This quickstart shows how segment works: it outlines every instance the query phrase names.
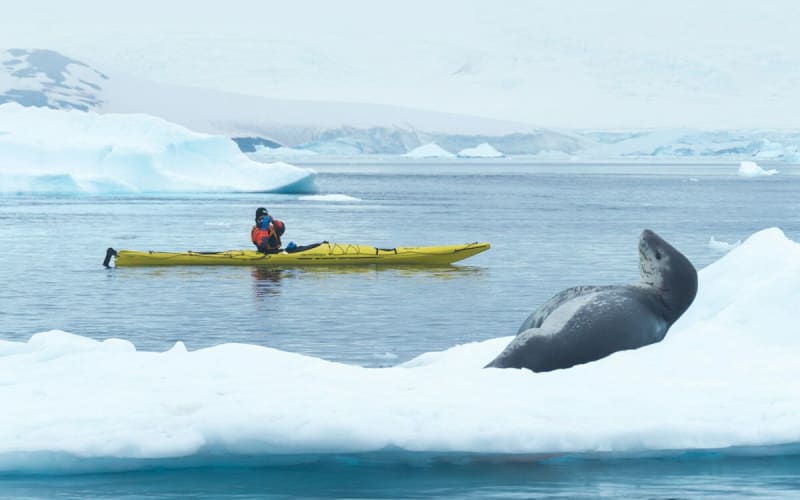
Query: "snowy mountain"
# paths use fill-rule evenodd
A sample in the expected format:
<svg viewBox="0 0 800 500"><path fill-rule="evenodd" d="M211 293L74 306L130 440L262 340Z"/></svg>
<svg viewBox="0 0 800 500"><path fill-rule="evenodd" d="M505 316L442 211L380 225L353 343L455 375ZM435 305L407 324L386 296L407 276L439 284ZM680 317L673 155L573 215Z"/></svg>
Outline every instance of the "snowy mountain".
<svg viewBox="0 0 800 500"><path fill-rule="evenodd" d="M157 83L100 69L51 50L0 50L0 102L16 102L26 106L43 106L59 109L91 110L101 113L143 113L163 118L196 131L234 137L243 151L254 152L258 145L270 148L286 147L323 155L350 156L367 154L402 155L426 144L436 143L445 150L456 152L475 148L484 143L491 144L498 154L507 156L524 155L546 160L673 159L800 160L800 130L704 130L682 129L643 130L561 130L537 128L527 124L378 104L274 99Z"/></svg>
<svg viewBox="0 0 800 500"><path fill-rule="evenodd" d="M7 102L17 102L25 106L35 106L66 109L97 110L102 106L102 87L108 80L107 76L83 63L50 50L34 50L10 49L4 53L0 51L0 104Z"/></svg>
<svg viewBox="0 0 800 500"><path fill-rule="evenodd" d="M301 145L306 149L331 154L404 153L436 137L464 148L486 141L479 138L492 137L494 143L519 151L521 141L527 153L541 144L557 143L560 148L578 150L580 138L547 130L537 130L528 125L460 115L373 104L279 100L155 83L92 68L86 64L50 50L11 49L0 53L0 103L14 101L27 106L42 106L122 113L145 113L158 116L196 131L239 137L254 137L267 139L280 145L292 147Z"/></svg>

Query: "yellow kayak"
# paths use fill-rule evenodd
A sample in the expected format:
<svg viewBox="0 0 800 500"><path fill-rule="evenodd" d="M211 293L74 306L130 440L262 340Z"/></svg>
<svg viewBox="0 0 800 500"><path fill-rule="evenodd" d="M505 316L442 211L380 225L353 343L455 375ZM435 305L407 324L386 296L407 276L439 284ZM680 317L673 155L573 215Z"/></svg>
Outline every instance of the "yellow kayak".
<svg viewBox="0 0 800 500"><path fill-rule="evenodd" d="M292 253L283 252L271 254L266 254L253 250L231 250L216 252L169 252L122 250L116 251L109 247L104 265L108 266L109 260L114 256L116 267L131 266L143 267L162 266L242 265L247 266L284 266L288 267L318 265L360 265L369 264L392 265L441 265L456 262L490 249L490 244L477 242L459 245L417 247L377 248L372 246L324 242Z"/></svg>

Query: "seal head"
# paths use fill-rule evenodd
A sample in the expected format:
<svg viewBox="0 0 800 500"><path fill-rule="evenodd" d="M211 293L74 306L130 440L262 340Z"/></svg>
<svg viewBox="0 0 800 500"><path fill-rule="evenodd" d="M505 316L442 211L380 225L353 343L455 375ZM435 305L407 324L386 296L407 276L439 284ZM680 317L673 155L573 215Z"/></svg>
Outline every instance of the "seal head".
<svg viewBox="0 0 800 500"><path fill-rule="evenodd" d="M659 293L667 309L665 318L672 323L678 319L690 306L697 294L698 284L697 271L688 259L679 251L651 230L645 229L641 234L639 243L640 265L640 279L642 284L654 287Z"/></svg>

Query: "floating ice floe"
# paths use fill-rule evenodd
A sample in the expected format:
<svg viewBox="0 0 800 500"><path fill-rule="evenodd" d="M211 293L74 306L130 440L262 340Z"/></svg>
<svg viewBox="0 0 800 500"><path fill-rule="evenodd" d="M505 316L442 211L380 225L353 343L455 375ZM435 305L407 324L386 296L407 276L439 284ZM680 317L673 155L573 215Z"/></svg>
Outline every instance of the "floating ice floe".
<svg viewBox="0 0 800 500"><path fill-rule="evenodd" d="M193 132L183 127L152 116L135 114L100 114L75 110L56 110L45 108L28 108L13 103L0 105L0 192L87 192L91 193L148 192L258 192L305 193L317 191L315 171L281 163L263 164L247 158L230 138Z"/></svg>
<svg viewBox="0 0 800 500"><path fill-rule="evenodd" d="M422 145L404 154L403 156L411 158L455 158L457 155L445 150L436 143L427 143L429 144Z"/></svg>
<svg viewBox="0 0 800 500"><path fill-rule="evenodd" d="M800 299L800 246L775 228L757 233L699 273L699 294L690 309L677 321L662 342L568 369L536 374L524 369L483 369L513 338L499 337L426 354L390 368L363 368L253 345L225 344L189 352L180 341L169 352L139 352L129 340L114 339L101 342L60 331L37 333L26 342L0 341L0 399L9 411L0 412L0 472L101 470L222 463L229 464L238 460L301 461L328 454L386 453L387 460L413 460L414 454L474 457L478 454L539 454L550 456L568 453L669 454L679 450L715 449L719 453L773 454L800 447L800 338L797 334L797 304ZM508 334L492 330L487 336Z"/></svg>
<svg viewBox="0 0 800 500"><path fill-rule="evenodd" d="M299 197L298 199L304 201L338 202L354 202L361 201L361 199L347 195L343 194L318 194L316 195L304 195Z"/></svg>
<svg viewBox="0 0 800 500"><path fill-rule="evenodd" d="M738 171L738 175L744 177L749 177L770 176L779 173L779 171L774 169L766 170L760 167L756 162L750 161L741 161L740 166Z"/></svg>
<svg viewBox="0 0 800 500"><path fill-rule="evenodd" d="M487 143L483 143L473 148L465 148L458 152L458 156L464 158L497 158L505 156L489 144Z"/></svg>
<svg viewBox="0 0 800 500"><path fill-rule="evenodd" d="M708 243L708 247L713 250L721 252L727 252L741 244L741 239L733 243L729 243L721 240L716 240L714 236L711 236Z"/></svg>
<svg viewBox="0 0 800 500"><path fill-rule="evenodd" d="M258 161L267 160L273 160L277 158L285 159L300 158L318 156L318 153L310 150L291 148L287 147L269 148L264 146L258 145L253 153L248 153L249 157Z"/></svg>

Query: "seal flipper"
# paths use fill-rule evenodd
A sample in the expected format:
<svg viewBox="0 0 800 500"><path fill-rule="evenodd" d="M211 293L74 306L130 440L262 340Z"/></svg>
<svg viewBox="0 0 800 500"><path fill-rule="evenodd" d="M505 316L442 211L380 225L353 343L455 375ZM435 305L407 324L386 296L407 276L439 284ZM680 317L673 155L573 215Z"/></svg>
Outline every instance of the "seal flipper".
<svg viewBox="0 0 800 500"><path fill-rule="evenodd" d="M512 342L493 360L483 368L528 368L535 372L548 371L559 368L563 360L556 354L550 353L546 346L552 342L557 331L550 326L542 328L538 327L527 329L512 340Z"/></svg>
<svg viewBox="0 0 800 500"><path fill-rule="evenodd" d="M517 331L517 335L531 328L539 328L547 317L556 309L566 302L580 296L593 293L614 287L613 285L603 286L597 286L585 285L571 288L562 291L552 297L545 303L528 316Z"/></svg>

